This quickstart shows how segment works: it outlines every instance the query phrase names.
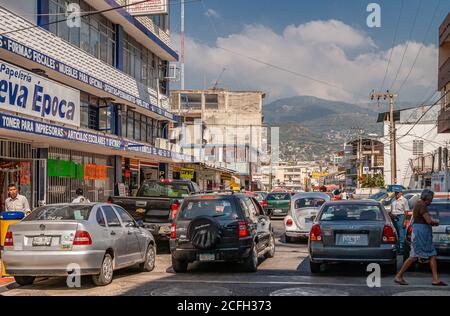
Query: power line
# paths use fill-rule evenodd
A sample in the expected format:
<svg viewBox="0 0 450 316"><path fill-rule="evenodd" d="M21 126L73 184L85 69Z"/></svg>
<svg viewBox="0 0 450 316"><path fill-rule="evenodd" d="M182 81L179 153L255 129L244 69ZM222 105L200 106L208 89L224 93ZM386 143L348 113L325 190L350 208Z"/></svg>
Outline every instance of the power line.
<svg viewBox="0 0 450 316"><path fill-rule="evenodd" d="M114 7L108 9L97 11L93 11L86 14L80 14L75 17L79 18L82 18L91 16L104 13L121 9L141 4L146 2L149 0L144 0L137 2L123 5ZM51 22L22 28L8 31L1 33L0 32L0 36L2 36L19 32L28 30L42 27L60 23L62 22L66 22L73 19L73 17L69 17L67 18ZM189 1L185 1L185 3L190 3L199 2L203 0L191 0ZM179 2L169 2L168 5L174 5L179 4Z"/></svg>
<svg viewBox="0 0 450 316"><path fill-rule="evenodd" d="M419 3L416 12L413 22L413 25L410 30L408 41L405 47L401 61L401 62L397 70L396 75L390 87L390 90L392 90L397 80L402 66L409 46L413 31L415 28L415 27L417 20L422 4L422 0L419 0Z"/></svg>
<svg viewBox="0 0 450 316"><path fill-rule="evenodd" d="M404 4L404 0L402 0L401 3L400 13L399 16L396 26L394 34L393 42L392 47L389 58L385 73L381 86L379 90L382 91L388 74L390 65L392 60L393 53L395 49L395 45L397 40L398 31L403 11Z"/></svg>
<svg viewBox="0 0 450 316"><path fill-rule="evenodd" d="M429 25L422 42L419 50L416 56L412 66L408 74L405 78L400 87L397 91L399 94L409 79L413 71L419 57L422 51L426 40L436 17L441 3L441 0L439 0Z"/></svg>

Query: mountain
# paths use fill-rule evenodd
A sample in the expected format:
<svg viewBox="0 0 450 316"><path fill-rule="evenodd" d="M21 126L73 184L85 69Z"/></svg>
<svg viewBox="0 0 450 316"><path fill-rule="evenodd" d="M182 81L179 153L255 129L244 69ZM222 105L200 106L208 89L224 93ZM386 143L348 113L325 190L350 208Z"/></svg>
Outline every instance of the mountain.
<svg viewBox="0 0 450 316"><path fill-rule="evenodd" d="M355 136L357 128L363 130L367 133L377 133L381 135L383 125L376 123L377 113L381 111L377 108L373 109L367 105L361 105L342 102L331 101L309 96L297 96L278 100L264 106L265 121L269 126L280 126L281 158L285 160L316 160L326 158L334 152L343 149L343 144Z"/></svg>

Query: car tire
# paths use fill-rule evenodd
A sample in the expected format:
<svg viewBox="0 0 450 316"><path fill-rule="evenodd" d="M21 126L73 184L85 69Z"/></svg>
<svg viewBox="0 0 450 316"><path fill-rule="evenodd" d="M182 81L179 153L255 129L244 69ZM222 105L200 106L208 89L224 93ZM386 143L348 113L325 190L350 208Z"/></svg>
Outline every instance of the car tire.
<svg viewBox="0 0 450 316"><path fill-rule="evenodd" d="M244 259L243 267L246 272L257 272L258 264L258 254L256 249L256 245L254 245L249 256L248 257Z"/></svg>
<svg viewBox="0 0 450 316"><path fill-rule="evenodd" d="M175 273L186 273L188 268L188 262L175 259L176 258L172 257L172 266Z"/></svg>
<svg viewBox="0 0 450 316"><path fill-rule="evenodd" d="M114 269L113 260L111 255L107 253L104 257L102 263L101 267L100 274L96 275L93 275L92 278L93 283L97 286L105 286L111 283L113 279L113 273Z"/></svg>
<svg viewBox="0 0 450 316"><path fill-rule="evenodd" d="M149 272L153 271L155 267L156 255L156 247L151 244L148 245L147 251L145 255L145 261L139 265L139 268L141 272Z"/></svg>
<svg viewBox="0 0 450 316"><path fill-rule="evenodd" d="M321 272L321 266L323 266L319 263L315 263L311 261L310 262L310 269L311 273L316 274L322 273Z"/></svg>
<svg viewBox="0 0 450 316"><path fill-rule="evenodd" d="M36 277L32 276L15 276L14 278L16 283L22 286L32 285L34 282Z"/></svg>
<svg viewBox="0 0 450 316"><path fill-rule="evenodd" d="M275 238L271 233L270 238L269 244L268 246L269 250L265 253L265 258L273 258L275 255L276 250L275 245Z"/></svg>

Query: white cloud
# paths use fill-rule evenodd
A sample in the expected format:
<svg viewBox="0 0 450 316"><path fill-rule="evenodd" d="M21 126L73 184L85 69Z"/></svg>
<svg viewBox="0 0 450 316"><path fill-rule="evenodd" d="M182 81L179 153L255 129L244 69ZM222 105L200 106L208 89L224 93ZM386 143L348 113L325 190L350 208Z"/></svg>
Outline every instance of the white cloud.
<svg viewBox="0 0 450 316"><path fill-rule="evenodd" d="M267 92L269 98L273 99L297 95L310 95L332 100L355 101L368 101L364 97L374 89L378 89L383 79L390 54L390 49L385 51L378 49L373 40L361 31L336 20L310 22L297 26L289 26L280 34L262 25L248 25L240 33L218 38L215 45L208 45L192 38L186 38L186 87L191 88L207 88L212 86L224 67L228 68L221 80L220 86L240 90L261 90ZM423 47L419 58L407 83L401 92L401 100L424 100L437 86L437 72L438 52L434 44ZM395 47L388 78L384 88L389 88L400 64L405 46L409 46L394 89L398 88L407 75L422 44L414 42L400 44ZM281 71L265 65L226 51L220 47L276 65L332 84L341 88L339 89Z"/></svg>
<svg viewBox="0 0 450 316"><path fill-rule="evenodd" d="M215 18L219 18L221 17L219 13L213 9L209 8L211 9L208 9L205 13L206 16L209 17Z"/></svg>

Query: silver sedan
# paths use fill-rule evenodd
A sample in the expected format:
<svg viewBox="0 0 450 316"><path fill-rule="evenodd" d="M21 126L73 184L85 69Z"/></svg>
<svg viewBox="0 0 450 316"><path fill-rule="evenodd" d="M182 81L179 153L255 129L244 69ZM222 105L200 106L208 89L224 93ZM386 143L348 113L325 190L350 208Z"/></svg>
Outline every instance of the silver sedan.
<svg viewBox="0 0 450 316"><path fill-rule="evenodd" d="M36 277L53 276L68 276L74 269L81 275L92 275L93 280L96 285L103 286L112 282L114 270L120 269L139 264L141 271L151 271L155 268L156 246L155 241L151 233L139 227L131 216L121 207L111 204L62 204L45 206L37 209L19 223L10 226L6 236L3 258L7 273L15 277L16 282L21 285L28 285L33 283Z"/></svg>

